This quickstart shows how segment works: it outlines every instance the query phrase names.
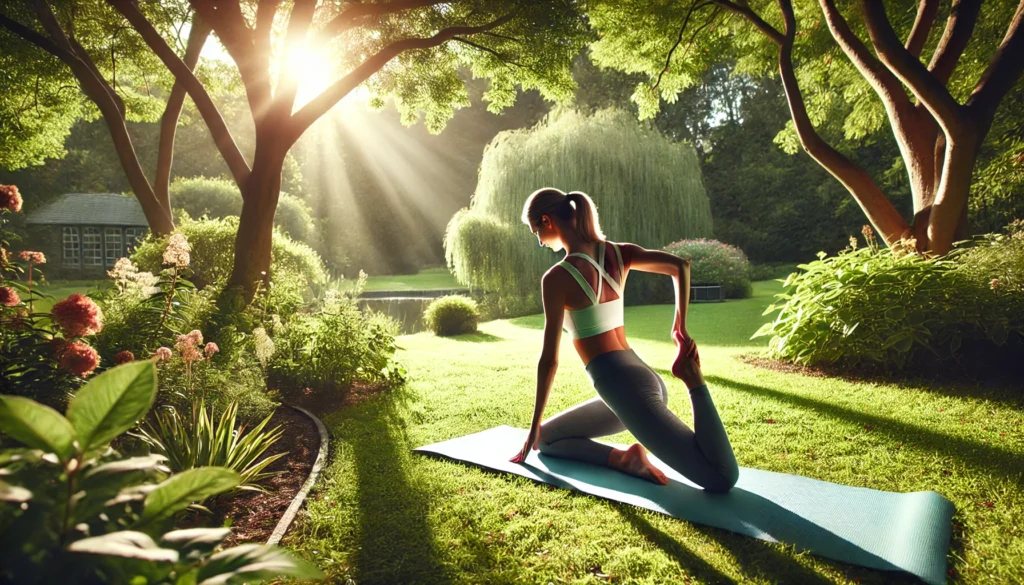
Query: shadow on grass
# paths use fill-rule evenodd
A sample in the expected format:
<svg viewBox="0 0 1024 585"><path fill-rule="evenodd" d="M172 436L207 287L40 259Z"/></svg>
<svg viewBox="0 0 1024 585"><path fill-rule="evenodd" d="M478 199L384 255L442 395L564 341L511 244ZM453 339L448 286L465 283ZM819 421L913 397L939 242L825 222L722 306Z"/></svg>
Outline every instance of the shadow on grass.
<svg viewBox="0 0 1024 585"><path fill-rule="evenodd" d="M506 340L504 338L484 332L479 331L474 333L452 336L448 338L454 341L467 342L496 342Z"/></svg>
<svg viewBox="0 0 1024 585"><path fill-rule="evenodd" d="M1024 372L1019 365L1011 364L1005 372L992 373L988 379L973 378L964 373L954 374L936 372L930 377L917 373L902 373L898 375L881 371L843 369L838 366L803 366L754 354L743 354L736 358L756 368L826 379L831 378L856 383L892 384L949 397L983 399L1018 408L1024 405L1024 394L1019 383L1014 382Z"/></svg>
<svg viewBox="0 0 1024 585"><path fill-rule="evenodd" d="M453 576L442 560L443 554L438 548L428 518L431 506L429 494L413 480L410 474L410 447L399 410L402 403L410 399L410 390L397 388L344 411L332 418L332 430L337 441L351 451L354 460L357 489L359 548L354 560L354 580L361 584L420 583L443 584L452 582Z"/></svg>
<svg viewBox="0 0 1024 585"><path fill-rule="evenodd" d="M761 396L765 396L803 408L815 411L862 425L871 425L873 429L955 459L967 465L1004 478L1015 483L1020 487L1024 487L1024 467L1022 467L1020 454L992 445L987 445L879 416L872 415L822 401L786 393L761 386L739 382L726 378L711 375L704 378L710 383Z"/></svg>

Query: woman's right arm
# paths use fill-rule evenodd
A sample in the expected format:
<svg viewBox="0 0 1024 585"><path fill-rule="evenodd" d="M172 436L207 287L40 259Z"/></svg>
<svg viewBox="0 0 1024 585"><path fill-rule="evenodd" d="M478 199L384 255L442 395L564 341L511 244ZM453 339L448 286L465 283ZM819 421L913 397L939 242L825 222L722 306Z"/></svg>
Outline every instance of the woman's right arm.
<svg viewBox="0 0 1024 585"><path fill-rule="evenodd" d="M660 250L650 250L631 243L625 243L620 245L623 252L623 261L629 269L668 275L672 277L673 281L676 301L676 311L673 331L677 330L686 337L685 319L688 309L690 290L690 261Z"/></svg>

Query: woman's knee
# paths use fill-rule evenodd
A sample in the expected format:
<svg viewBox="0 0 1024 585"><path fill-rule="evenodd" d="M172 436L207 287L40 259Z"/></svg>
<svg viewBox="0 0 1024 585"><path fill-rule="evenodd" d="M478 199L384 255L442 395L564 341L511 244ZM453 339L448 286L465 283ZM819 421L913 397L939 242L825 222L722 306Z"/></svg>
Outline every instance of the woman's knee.
<svg viewBox="0 0 1024 585"><path fill-rule="evenodd" d="M738 482L739 474L739 468L731 469L724 473L719 473L714 476L714 479L707 482L702 486L704 490L713 493L727 493Z"/></svg>

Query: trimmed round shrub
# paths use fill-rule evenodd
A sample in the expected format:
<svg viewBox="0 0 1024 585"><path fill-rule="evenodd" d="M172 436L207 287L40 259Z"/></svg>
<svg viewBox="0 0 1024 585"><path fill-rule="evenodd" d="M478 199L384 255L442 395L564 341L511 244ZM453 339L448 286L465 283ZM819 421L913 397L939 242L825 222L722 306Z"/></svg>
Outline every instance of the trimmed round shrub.
<svg viewBox="0 0 1024 585"><path fill-rule="evenodd" d="M948 373L952 368L960 372L999 374L1022 369L1024 350L1024 234L1018 235L987 235L959 244L950 254L940 258L928 258L908 251L903 244L892 250L879 247L870 235L868 248L846 249L832 258L820 252L818 261L799 265L800 270L787 278L777 304L770 305L765 314L778 310L775 320L762 326L753 337L770 335L769 356L799 363L896 372L905 369L920 373Z"/></svg>
<svg viewBox="0 0 1024 585"><path fill-rule="evenodd" d="M709 285L713 284L722 286L726 298L748 298L752 292L750 281L751 264L743 251L737 247L710 239L695 239L693 240L680 240L665 246L664 251L679 257L691 260L691 285Z"/></svg>
<svg viewBox="0 0 1024 585"><path fill-rule="evenodd" d="M463 295L448 295L434 300L427 306L423 317L427 327L437 335L444 336L450 336L476 332L479 318L479 309L475 300Z"/></svg>
<svg viewBox="0 0 1024 585"><path fill-rule="evenodd" d="M170 186L170 201L174 210L183 211L191 218L199 218L204 215L212 219L241 215L242 201L240 192L234 182L219 178L194 177L176 179ZM315 246L317 242L315 222L308 207L300 198L281 192L275 216L275 225L293 239Z"/></svg>
<svg viewBox="0 0 1024 585"><path fill-rule="evenodd" d="M234 260L234 248L239 220L235 215L219 219L195 220L186 219L178 224L177 231L185 235L191 247L191 262L186 277L200 289L215 284L224 284L230 276ZM320 256L307 245L293 240L275 228L272 240L271 282L270 303L279 310L302 302L309 291L310 284L324 285L329 278ZM148 236L131 257L139 270L157 273L161 270L163 253L167 246L168 238L155 238Z"/></svg>

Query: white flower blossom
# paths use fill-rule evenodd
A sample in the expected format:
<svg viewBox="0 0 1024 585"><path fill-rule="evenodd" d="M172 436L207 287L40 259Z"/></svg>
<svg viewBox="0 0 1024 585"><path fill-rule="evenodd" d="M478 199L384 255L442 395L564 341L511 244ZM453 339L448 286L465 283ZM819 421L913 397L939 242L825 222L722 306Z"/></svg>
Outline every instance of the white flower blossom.
<svg viewBox="0 0 1024 585"><path fill-rule="evenodd" d="M190 253L191 249L186 237L180 233L175 233L170 236L167 248L164 252L163 257L163 264L169 266L180 268L188 267L190 263Z"/></svg>

